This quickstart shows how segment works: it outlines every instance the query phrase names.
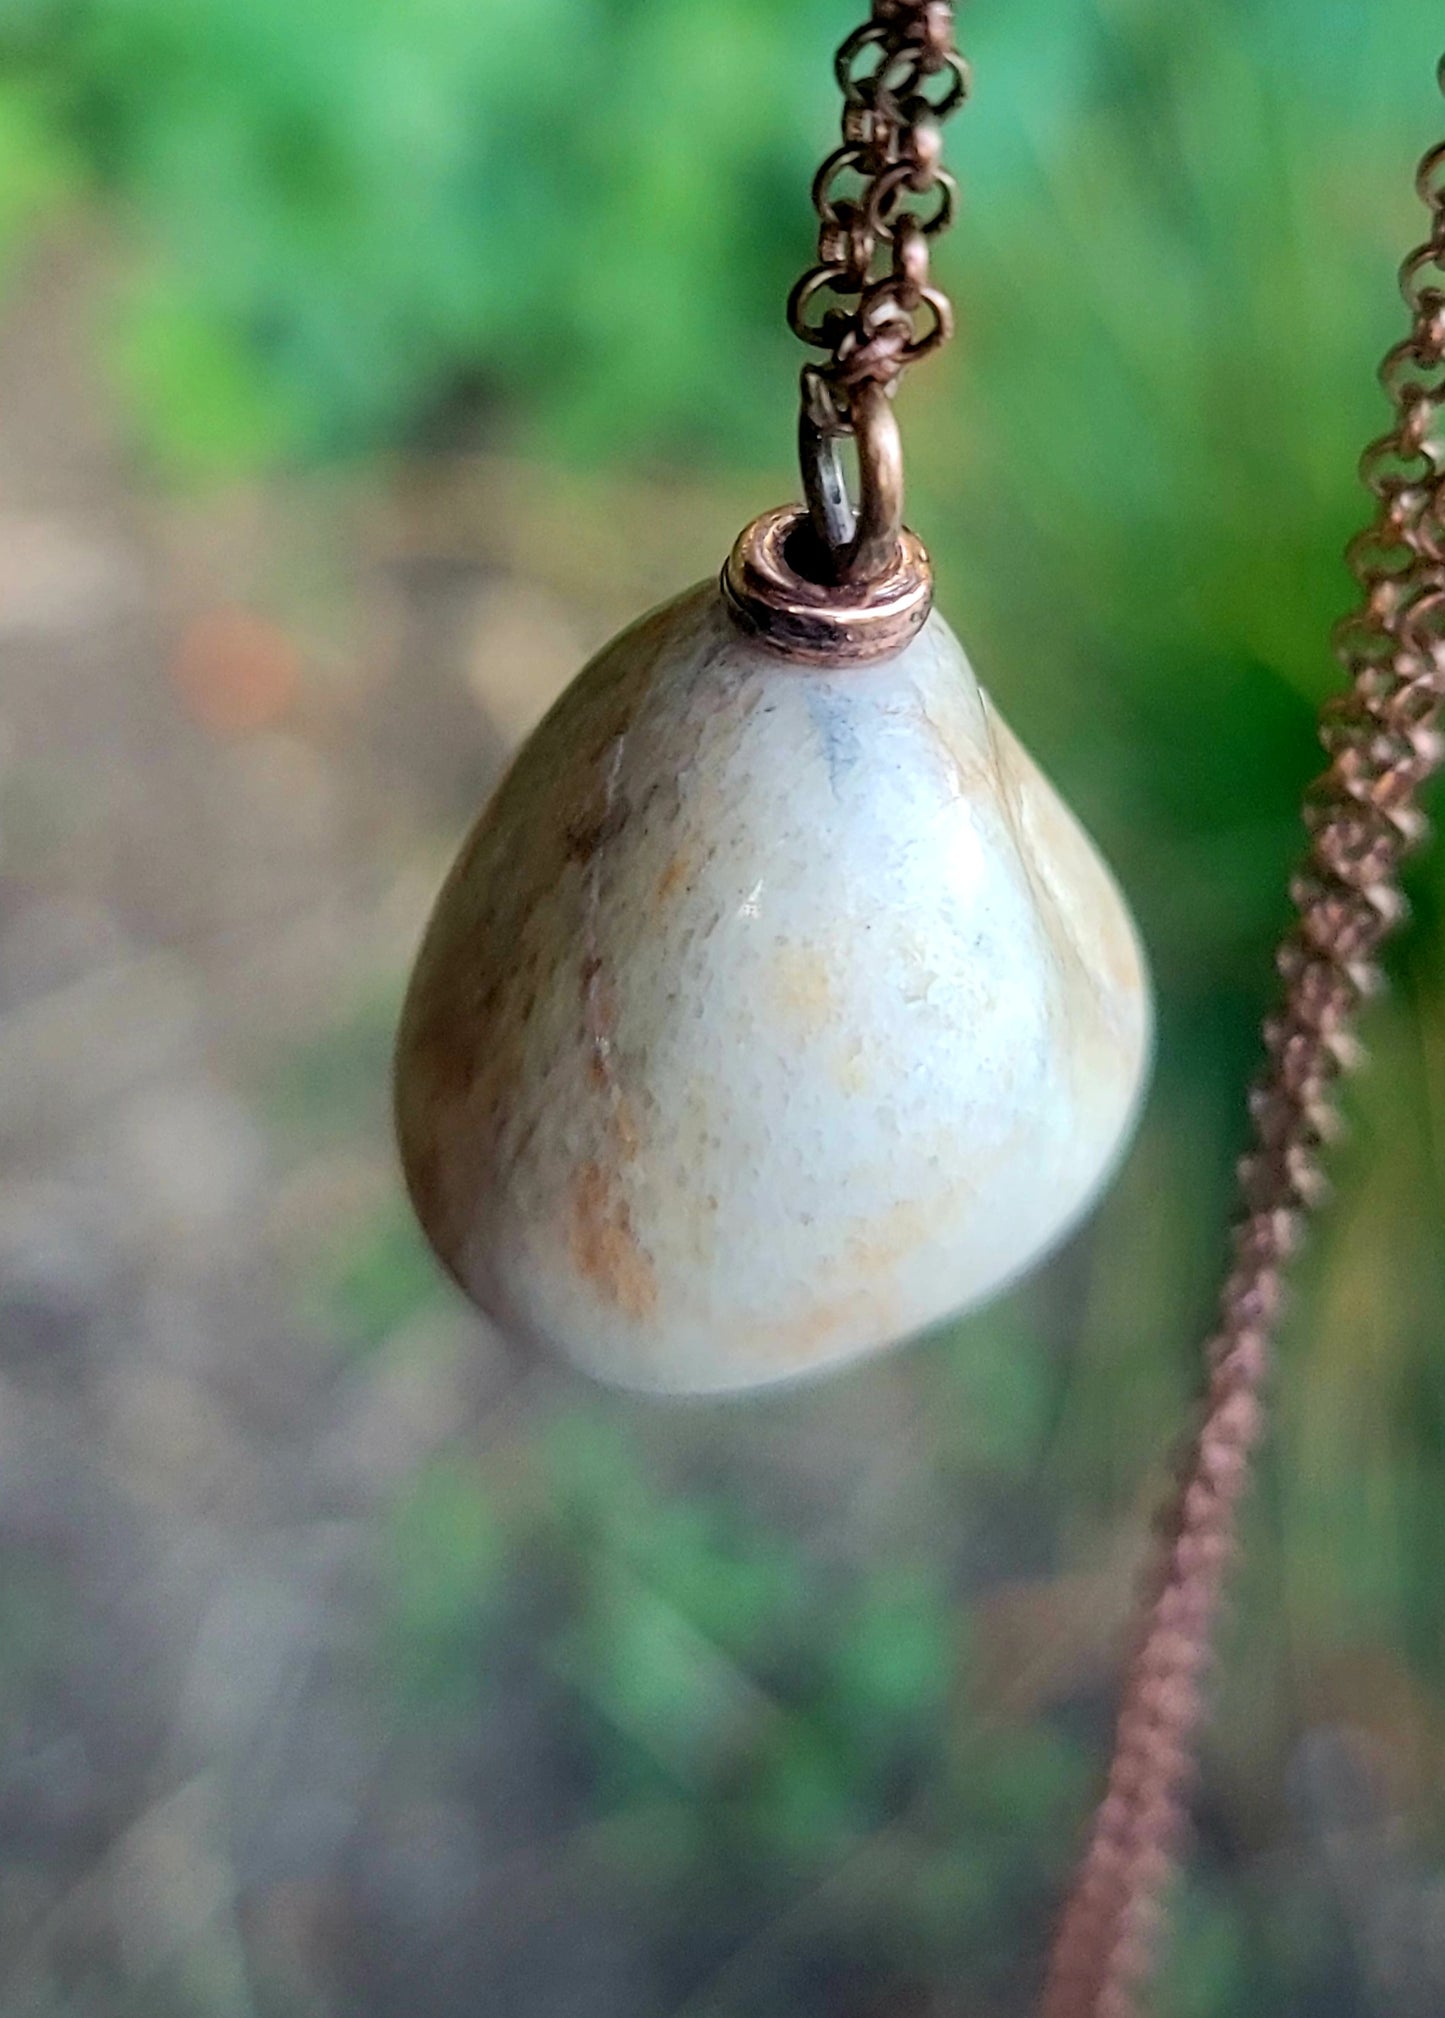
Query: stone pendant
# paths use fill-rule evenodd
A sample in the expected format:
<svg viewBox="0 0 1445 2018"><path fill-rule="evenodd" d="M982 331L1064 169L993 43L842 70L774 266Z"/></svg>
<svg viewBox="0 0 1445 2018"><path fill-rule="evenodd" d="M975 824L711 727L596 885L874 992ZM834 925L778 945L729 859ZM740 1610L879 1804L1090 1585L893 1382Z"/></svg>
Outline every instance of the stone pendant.
<svg viewBox="0 0 1445 2018"><path fill-rule="evenodd" d="M804 664L748 635L711 582L643 618L590 662L524 747L455 862L426 934L399 1031L395 1109L412 1200L436 1252L465 1291L508 1333L551 1346L604 1381L665 1392L711 1392L775 1382L882 1348L980 1303L1055 1245L1093 1201L1124 1149L1146 1073L1152 1015L1140 946L1120 893L1088 839L989 703L952 632L935 612L899 650L865 664Z"/></svg>

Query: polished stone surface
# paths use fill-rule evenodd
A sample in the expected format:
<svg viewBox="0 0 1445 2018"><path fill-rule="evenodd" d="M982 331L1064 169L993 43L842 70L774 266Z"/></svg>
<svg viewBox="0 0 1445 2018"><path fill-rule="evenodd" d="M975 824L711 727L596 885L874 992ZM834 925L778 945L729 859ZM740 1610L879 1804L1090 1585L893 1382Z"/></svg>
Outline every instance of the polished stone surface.
<svg viewBox="0 0 1445 2018"><path fill-rule="evenodd" d="M1120 893L1086 837L979 689L960 646L938 614L896 658L836 672L793 665L740 634L709 583L644 618L587 666L527 743L461 851L426 934L398 1039L397 1117L404 1164L417 1211L439 1255L475 1300L513 1333L550 1344L606 1381L673 1392L719 1390L783 1379L903 1338L990 1295L1053 1246L1094 1199L1126 1143L1148 1063L1151 1017L1140 947Z"/></svg>

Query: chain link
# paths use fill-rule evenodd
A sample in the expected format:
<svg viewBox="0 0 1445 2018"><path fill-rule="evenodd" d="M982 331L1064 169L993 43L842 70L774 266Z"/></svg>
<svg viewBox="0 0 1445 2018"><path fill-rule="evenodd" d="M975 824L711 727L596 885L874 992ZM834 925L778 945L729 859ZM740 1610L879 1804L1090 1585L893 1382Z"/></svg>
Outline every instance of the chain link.
<svg viewBox="0 0 1445 2018"><path fill-rule="evenodd" d="M1285 1270L1302 1237L1306 1215L1325 1198L1320 1153L1338 1131L1335 1083L1361 1056L1351 1027L1361 1006L1381 985L1376 955L1405 910L1397 879L1401 859L1427 832L1416 796L1445 759L1438 719L1445 700L1445 150L1442 143L1421 163L1416 185L1432 216L1430 237L1403 265L1401 280L1413 327L1381 367L1380 379L1395 408L1395 425L1364 452L1360 475L1379 503L1375 523L1347 551L1364 599L1334 638L1350 686L1322 710L1321 737L1330 765L1306 795L1308 853L1290 889L1297 916L1276 957L1284 1000L1263 1027L1265 1065L1249 1096L1252 1142L1239 1169L1241 1204L1215 1335L1206 1347L1207 1381L1201 1415L1161 1529L1162 1550L1124 1687L1106 1790L1057 1936L1042 2002L1042 2018L1131 2018L1150 1965L1165 1891L1176 1858L1215 1614L1262 1413L1261 1395L1283 1298Z"/></svg>
<svg viewBox="0 0 1445 2018"><path fill-rule="evenodd" d="M855 389L871 381L891 395L902 372L945 342L954 329L951 303L930 278L930 244L951 223L957 200L956 182L941 166L941 122L968 97L971 73L953 42L953 8L948 0L874 0L870 19L849 36L836 53L835 71L844 100L840 146L823 161L811 194L819 217L818 260L800 279L788 299L788 324L803 342L828 354L826 362L805 365L801 378L804 415L825 436L851 433Z"/></svg>

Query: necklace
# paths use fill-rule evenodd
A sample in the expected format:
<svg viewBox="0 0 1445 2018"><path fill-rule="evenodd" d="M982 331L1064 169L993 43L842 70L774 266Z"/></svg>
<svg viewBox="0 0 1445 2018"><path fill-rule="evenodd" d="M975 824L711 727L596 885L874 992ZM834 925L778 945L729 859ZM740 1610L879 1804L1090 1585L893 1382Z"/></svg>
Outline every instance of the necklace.
<svg viewBox="0 0 1445 2018"><path fill-rule="evenodd" d="M802 371L799 440L804 505L767 512L741 533L721 574L641 620L584 669L523 750L457 858L428 929L403 1015L397 1058L397 1124L407 1180L425 1231L460 1285L504 1327L623 1385L693 1392L759 1385L884 1346L985 1298L1049 1248L1095 1197L1125 1145L1147 1065L1151 1021L1142 960L1125 904L1087 839L1000 720L933 604L927 551L902 522L902 456L891 400L905 369L948 340L952 310L929 275L930 247L954 210L938 126L969 92L945 0L874 0L871 17L838 50L843 139L815 179L819 257L789 298L790 324L824 359ZM1232 1241L1197 1421L1180 1469L1124 1683L1108 1780L1047 1969L1040 2018L1132 2018L1177 1850L1213 1624L1254 1444L1287 1266L1324 1191L1319 1154L1336 1130L1336 1082L1360 1057L1352 1026L1379 982L1378 953L1403 911L1398 866L1426 831L1416 800L1445 750L1445 143L1416 176L1431 232L1401 271L1413 324L1380 373L1396 418L1361 463L1378 515L1348 552L1364 596L1335 639L1349 682L1321 719L1328 766L1306 798L1307 857L1290 890L1297 916L1277 955L1283 1000L1266 1021ZM850 499L841 450L856 450L857 501Z"/></svg>

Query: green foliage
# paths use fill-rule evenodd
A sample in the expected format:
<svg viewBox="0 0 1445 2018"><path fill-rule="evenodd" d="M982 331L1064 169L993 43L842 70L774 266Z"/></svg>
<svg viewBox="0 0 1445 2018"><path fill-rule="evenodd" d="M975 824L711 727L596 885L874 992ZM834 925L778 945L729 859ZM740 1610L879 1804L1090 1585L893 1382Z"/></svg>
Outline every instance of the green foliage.
<svg viewBox="0 0 1445 2018"><path fill-rule="evenodd" d="M384 445L464 411L525 417L564 450L763 456L787 419L790 348L777 309L807 244L806 180L837 115L823 58L840 21L821 0L780 10L761 0L480 0L260 0L240 10L220 0L8 0L0 15L3 240L84 179L114 205L136 257L109 340L155 453L182 473ZM980 87L954 143L976 209L964 232L968 343L993 420L981 450L1051 474L1001 515L1010 541L1034 513L1098 516L1101 478L1131 563L1183 588L1174 501L1203 452L1221 452L1236 485L1295 479L1328 496L1359 411L1364 262L1396 242L1405 209L1394 138L1412 129L1435 26L1427 0L1333 11L1326 25L1296 0L1215 0L1176 19L1148 8L1027 1L967 18ZM1309 598L1318 549L1306 536L1282 546L1238 541L1227 591L1259 647ZM1056 586L1113 610L1113 583L1081 565ZM1191 439L1178 396L1193 385L1210 439Z"/></svg>
<svg viewBox="0 0 1445 2018"><path fill-rule="evenodd" d="M931 426L918 429L913 462L917 513L954 552L954 596L992 682L1023 733L1125 865L1169 999L1257 977L1295 837L1296 794L1311 761L1310 713L1330 673L1324 632L1348 594L1336 555L1365 510L1351 474L1361 445L1385 420L1370 366L1405 325L1390 278L1422 225L1409 174L1438 123L1431 82L1434 9L1405 0L1309 28L1293 0L1249 8L1217 0L1179 16L1138 4L1085 11L1071 114L1053 120L989 87L985 46L964 174L981 186L962 229L958 270L967 311L954 384L929 384ZM1021 116L1033 146L1007 170L989 166L998 123Z"/></svg>
<svg viewBox="0 0 1445 2018"><path fill-rule="evenodd" d="M1216 2014L1244 2009L1249 1991L1249 1966L1238 1916L1228 1901L1191 1884L1177 1903L1166 1977L1161 1994L1161 2018L1216 2018Z"/></svg>
<svg viewBox="0 0 1445 2018"><path fill-rule="evenodd" d="M56 119L48 93L25 80L0 77L0 284L4 280L32 230L73 199L82 170Z"/></svg>
<svg viewBox="0 0 1445 2018"><path fill-rule="evenodd" d="M881 1749L893 1733L916 1726L917 1719L938 1714L960 1649L947 1602L927 1574L890 1571L870 1579L848 1607L831 1665L831 1689L838 1719Z"/></svg>
<svg viewBox="0 0 1445 2018"><path fill-rule="evenodd" d="M334 1328L352 1349L368 1350L379 1345L411 1317L440 1302L445 1293L433 1259L414 1220L400 1200L393 1200L359 1236L354 1230L311 1278L311 1303L321 1321Z"/></svg>
<svg viewBox="0 0 1445 2018"><path fill-rule="evenodd" d="M0 13L0 48L48 116L46 128L120 207L140 259L113 343L154 450L173 468L235 468L286 453L327 455L388 443L456 410L521 399L572 444L616 440L620 413L638 447L705 434L719 449L730 440L756 366L782 367L784 344L775 328L760 336L757 307L783 286L778 222L804 185L817 144L798 115L826 86L822 75L800 103L794 85L829 34L825 8L795 8L785 22L761 0L698 9L684 1L532 0L263 0L239 10L220 0L84 0ZM720 401L707 369L725 355L738 375Z"/></svg>
<svg viewBox="0 0 1445 2018"><path fill-rule="evenodd" d="M1004 1312L992 1311L965 1322L950 1350L938 1356L931 1368L939 1415L956 1424L956 1460L964 1476L981 1468L1007 1475L1027 1472L1040 1455L1055 1396L1055 1382L1047 1351L1022 1305Z"/></svg>
<svg viewBox="0 0 1445 2018"><path fill-rule="evenodd" d="M254 357L232 324L208 312L189 286L163 270L130 289L109 336L110 358L135 409L145 418L153 454L174 480L212 477L218 469L238 473L273 465L287 449L290 437L284 392L256 370Z"/></svg>
<svg viewBox="0 0 1445 2018"><path fill-rule="evenodd" d="M294 1141L313 1142L354 1136L360 1121L372 1121L386 1099L400 998L393 986L343 1007L322 1035L293 1049L268 1094L270 1109Z"/></svg>
<svg viewBox="0 0 1445 2018"><path fill-rule="evenodd" d="M855 1873L870 1947L899 1951L900 1966L947 1968L962 1935L979 1937L974 1973L1006 1972L1041 1904L1036 1844L1082 1796L1089 1765L1077 1746L1048 1728L982 1734L953 1707L968 1660L966 1618L928 1560L865 1569L821 1564L806 1546L744 1516L730 1495L668 1491L654 1477L642 1439L603 1409L557 1417L505 1461L439 1460L391 1511L385 1535L386 1662L396 1740L431 1747L437 1731L483 1708L487 1678L498 1661L586 1740L598 1839L662 1916L694 1915L713 1893L768 1922Z"/></svg>
<svg viewBox="0 0 1445 2018"><path fill-rule="evenodd" d="M382 1539L387 1667L401 1701L428 1719L475 1716L484 1695L487 1679L486 1654L504 1566L501 1541L491 1500L476 1467L447 1459L426 1468L392 1509Z"/></svg>

